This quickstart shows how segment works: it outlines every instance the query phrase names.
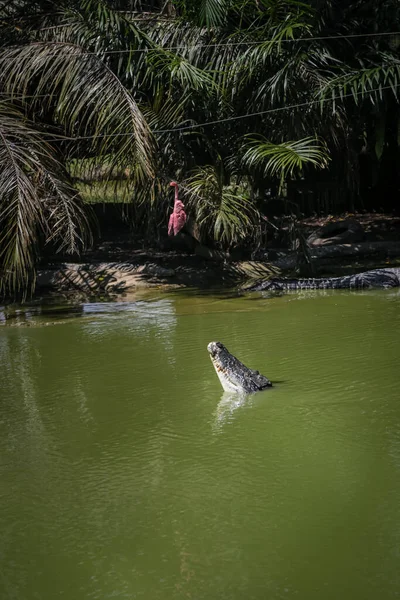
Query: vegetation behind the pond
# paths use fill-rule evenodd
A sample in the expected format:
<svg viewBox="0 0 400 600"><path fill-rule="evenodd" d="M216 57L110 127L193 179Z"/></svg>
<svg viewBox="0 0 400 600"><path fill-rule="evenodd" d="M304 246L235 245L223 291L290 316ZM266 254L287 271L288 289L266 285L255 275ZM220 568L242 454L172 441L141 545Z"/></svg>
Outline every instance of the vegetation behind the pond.
<svg viewBox="0 0 400 600"><path fill-rule="evenodd" d="M88 209L91 201L122 201L131 203L130 217L137 232L152 240L166 229L171 198L170 179L180 181L182 196L201 241L224 250L245 244L255 247L266 240L270 216L336 212L361 208L391 211L397 207L399 190L399 162L400 6L397 0L371 1L218 0L180 0L141 2L114 0L11 0L0 9L1 48L0 53L0 264L2 288L27 289L44 247L76 254L89 239L94 224Z"/></svg>

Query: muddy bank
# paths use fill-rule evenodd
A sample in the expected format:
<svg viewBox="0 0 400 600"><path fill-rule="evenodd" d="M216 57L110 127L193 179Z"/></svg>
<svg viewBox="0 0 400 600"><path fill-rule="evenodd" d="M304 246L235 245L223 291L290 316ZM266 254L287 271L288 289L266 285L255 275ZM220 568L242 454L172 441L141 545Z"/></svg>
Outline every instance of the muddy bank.
<svg viewBox="0 0 400 600"><path fill-rule="evenodd" d="M199 288L231 287L251 278L269 277L273 272L270 264L254 261L233 262L204 260L197 257L169 254L150 256L143 254L131 262L70 263L52 264L38 270L36 286L36 295L51 293L78 293L89 296L119 296L137 290L162 288L167 290L186 287Z"/></svg>
<svg viewBox="0 0 400 600"><path fill-rule="evenodd" d="M120 297L138 290L176 289L182 287L200 287L205 288L232 283L233 277L224 269L222 264L199 260L195 257L167 253L147 252L140 251L129 260L114 262L109 261L73 263L54 263L38 269L35 295L53 294L69 296L73 295L84 298L99 297Z"/></svg>
<svg viewBox="0 0 400 600"><path fill-rule="evenodd" d="M122 297L131 292L146 289L206 288L227 287L245 287L256 280L279 276L292 275L297 272L307 275L307 265L301 264L297 253L289 253L278 258L274 261L250 261L208 260L190 256L166 254L162 256L150 256L143 254L133 262L65 263L50 265L38 270L36 295L56 294L61 295L74 295L81 298L102 297ZM380 243L376 245L340 245L324 249L318 248L311 251L313 275L335 275L398 264L400 260L400 243Z"/></svg>
<svg viewBox="0 0 400 600"><path fill-rule="evenodd" d="M276 247L271 243L252 255L257 260L245 260L249 256L231 255L209 249L199 243L193 251L185 251L179 238L171 240L172 248L144 248L128 233L101 240L92 248L83 254L79 262L60 262L56 256L41 265L37 271L36 299L52 295L83 300L94 298L123 298L136 292L146 290L185 288L245 287L256 280L277 276L333 276L398 264L400 260L400 219L381 215L346 216L342 218L317 219L303 222L302 227L307 236L307 248L306 255L298 250L294 252L287 247Z"/></svg>

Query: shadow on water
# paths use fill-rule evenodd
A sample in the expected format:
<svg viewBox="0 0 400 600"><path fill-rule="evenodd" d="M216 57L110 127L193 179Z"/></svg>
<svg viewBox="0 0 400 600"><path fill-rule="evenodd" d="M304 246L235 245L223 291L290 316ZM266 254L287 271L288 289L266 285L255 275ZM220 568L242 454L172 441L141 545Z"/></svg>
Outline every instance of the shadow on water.
<svg viewBox="0 0 400 600"><path fill-rule="evenodd" d="M172 298L178 298L184 295L186 298L208 298L213 297L222 300L226 300L235 299L243 295L242 291L238 288L229 288L221 286L215 286L217 287L199 288L179 288L168 290L168 296Z"/></svg>
<svg viewBox="0 0 400 600"><path fill-rule="evenodd" d="M29 305L0 307L0 326L18 326L47 325L65 322L65 320L82 316L84 313L82 304L48 304L39 305L35 304Z"/></svg>

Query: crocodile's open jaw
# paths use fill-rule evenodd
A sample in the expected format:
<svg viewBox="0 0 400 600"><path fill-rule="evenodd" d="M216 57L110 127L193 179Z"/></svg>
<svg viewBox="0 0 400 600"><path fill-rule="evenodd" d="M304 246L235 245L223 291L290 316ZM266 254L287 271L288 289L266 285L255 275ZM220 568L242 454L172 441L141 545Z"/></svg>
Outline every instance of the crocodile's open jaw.
<svg viewBox="0 0 400 600"><path fill-rule="evenodd" d="M247 367L231 354L221 342L212 342L208 344L207 349L210 354L211 360L224 390L231 393L251 393L272 386L271 382L257 371L253 371Z"/></svg>
<svg viewBox="0 0 400 600"><path fill-rule="evenodd" d="M234 378L234 373L230 367L229 360L230 355L226 348L219 342L212 342L208 344L207 349L210 354L211 360L224 390L228 392L241 392L243 389Z"/></svg>

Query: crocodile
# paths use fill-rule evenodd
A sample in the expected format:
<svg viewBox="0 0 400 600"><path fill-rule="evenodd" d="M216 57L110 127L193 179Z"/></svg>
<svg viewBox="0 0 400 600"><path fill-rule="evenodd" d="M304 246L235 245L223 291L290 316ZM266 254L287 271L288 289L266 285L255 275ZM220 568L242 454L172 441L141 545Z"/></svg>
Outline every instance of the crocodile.
<svg viewBox="0 0 400 600"><path fill-rule="evenodd" d="M256 392L273 386L268 378L256 371L250 369L233 356L221 342L212 342L208 344L207 348L218 377L224 390L231 393L233 392L244 394Z"/></svg>
<svg viewBox="0 0 400 600"><path fill-rule="evenodd" d="M276 278L260 281L246 288L246 291L280 291L297 290L320 289L357 289L380 288L392 288L400 286L400 268L382 268L339 277L322 278L300 279Z"/></svg>

